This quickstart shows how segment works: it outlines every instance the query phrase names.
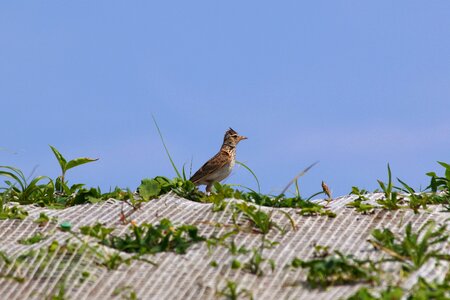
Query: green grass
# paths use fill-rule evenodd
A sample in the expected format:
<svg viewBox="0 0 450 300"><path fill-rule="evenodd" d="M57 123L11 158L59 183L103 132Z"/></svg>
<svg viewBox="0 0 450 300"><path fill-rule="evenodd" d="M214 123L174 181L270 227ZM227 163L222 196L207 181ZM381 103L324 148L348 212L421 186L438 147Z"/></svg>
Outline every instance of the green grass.
<svg viewBox="0 0 450 300"><path fill-rule="evenodd" d="M47 236L39 232L31 236L31 237L19 240L19 243L25 245L30 245L38 243L47 238L48 238Z"/></svg>
<svg viewBox="0 0 450 300"><path fill-rule="evenodd" d="M238 284L234 281L232 281L228 280L224 288L216 292L216 296L230 300L244 299L248 299L252 300L253 298L252 293L248 290L244 288L239 288Z"/></svg>
<svg viewBox="0 0 450 300"><path fill-rule="evenodd" d="M442 205L445 211L450 211L450 165L442 162L438 162L444 169L444 176L439 176L434 172L429 172L425 174L430 177L430 183L425 190L418 192L401 179L396 178L400 186L395 186L393 182L391 169L389 163L387 167L388 171L388 180L385 182L377 180L383 194L383 198L376 200L378 206L367 203L368 198L366 197L367 191L353 186L350 194L357 196L355 200L347 204L348 207L353 207L359 212L365 214L374 212L375 209L380 208L384 210L396 210L404 208L410 208L417 214L421 208L426 210L429 205Z"/></svg>
<svg viewBox="0 0 450 300"><path fill-rule="evenodd" d="M441 300L450 299L450 273L447 273L446 277L441 281L436 280L428 281L424 277L419 277L415 285L410 289L406 290L399 286L394 286L390 285L380 291L372 292L369 288L365 287L360 288L360 289L347 299L350 300L398 300L402 299L415 300L425 300L432 299Z"/></svg>
<svg viewBox="0 0 450 300"><path fill-rule="evenodd" d="M420 227L415 233L412 229L412 224L408 223L406 227L404 237L400 238L394 234L389 228L382 229L375 229L372 233L372 237L369 241L375 248L386 253L389 257L387 260L397 261L401 263L404 270L410 272L417 270L425 263L432 258L439 260L445 260L450 261L450 256L443 251L448 241L449 236L447 232L447 224L437 225L434 221L430 221Z"/></svg>
<svg viewBox="0 0 450 300"><path fill-rule="evenodd" d="M136 253L140 255L147 254L154 254L160 252L171 251L180 254L185 254L188 248L195 243L205 241L204 237L198 235L198 228L192 225L184 225L176 227L167 219L163 219L156 225L145 223L139 225L131 226L128 233L123 236L117 236L112 234L113 228L107 228L99 224L92 226L84 226L79 229L81 233L97 238L101 244L127 253Z"/></svg>
<svg viewBox="0 0 450 300"><path fill-rule="evenodd" d="M377 250L384 254L379 261L358 259L350 254L344 254L336 250L330 254L328 247L315 246L314 258L307 260L296 258L291 262L291 267L307 269L307 281L311 288L324 288L335 285L363 283L370 284L380 283L383 278L388 278L387 274L392 273L392 266L385 270L385 264L389 262L397 262L401 265L400 279L417 270L427 262L433 259L436 263L450 261L450 255L445 252L448 245L449 235L446 224L438 225L434 221L429 221L416 230L412 229L412 224L408 223L403 233L394 234L389 228L372 230L372 238L367 241ZM366 287L356 293L351 299L375 299ZM384 291L386 296L404 291L397 289L388 289ZM422 288L429 288L433 286L424 282L419 282Z"/></svg>
<svg viewBox="0 0 450 300"><path fill-rule="evenodd" d="M307 283L313 288L324 288L329 286L346 284L367 283L374 283L378 281L378 277L377 270L369 260L359 260L350 255L345 255L338 251L334 251L332 254L318 255L319 257L308 260L304 260L296 258L290 263L293 268L302 268L307 269Z"/></svg>

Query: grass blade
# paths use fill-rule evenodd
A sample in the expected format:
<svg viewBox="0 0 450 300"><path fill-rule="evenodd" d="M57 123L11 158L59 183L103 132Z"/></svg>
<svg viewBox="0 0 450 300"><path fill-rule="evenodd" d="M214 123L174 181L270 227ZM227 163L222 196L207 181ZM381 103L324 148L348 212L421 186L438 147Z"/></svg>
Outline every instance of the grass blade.
<svg viewBox="0 0 450 300"><path fill-rule="evenodd" d="M258 193L262 192L260 190L260 184L258 179L255 173L247 166L243 163L239 161L236 161L236 163L242 166L252 174L256 181L258 189Z"/></svg>
<svg viewBox="0 0 450 300"><path fill-rule="evenodd" d="M182 177L175 164L172 159L172 158L164 141L164 139L161 132L156 120L154 116L152 114L152 118L156 127L163 145L171 163L177 175L177 177L182 178Z"/></svg>
<svg viewBox="0 0 450 300"><path fill-rule="evenodd" d="M306 168L291 180L283 190L280 194L281 195L283 195L292 184L302 176L308 172L312 167L316 165L319 161L317 161L315 162Z"/></svg>

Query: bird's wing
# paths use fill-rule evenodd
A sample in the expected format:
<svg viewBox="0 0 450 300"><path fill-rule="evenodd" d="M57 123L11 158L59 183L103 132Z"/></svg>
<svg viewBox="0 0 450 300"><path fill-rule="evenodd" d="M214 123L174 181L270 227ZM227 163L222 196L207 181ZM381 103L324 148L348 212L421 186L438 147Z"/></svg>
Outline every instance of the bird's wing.
<svg viewBox="0 0 450 300"><path fill-rule="evenodd" d="M197 183L215 171L222 168L223 167L229 162L229 155L227 152L227 156L223 155L223 152L219 152L213 157L204 164L190 179L193 183Z"/></svg>

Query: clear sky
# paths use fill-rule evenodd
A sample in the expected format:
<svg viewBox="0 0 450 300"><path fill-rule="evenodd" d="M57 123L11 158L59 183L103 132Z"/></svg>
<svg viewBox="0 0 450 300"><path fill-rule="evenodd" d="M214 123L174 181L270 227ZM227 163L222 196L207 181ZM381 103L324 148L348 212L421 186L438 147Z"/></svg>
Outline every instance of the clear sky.
<svg viewBox="0 0 450 300"><path fill-rule="evenodd" d="M258 176L264 193L278 193L295 174L316 160L321 161L299 183L304 197L321 190L320 181L325 179L336 196L348 193L353 185L372 190L377 187L376 179L387 180L386 164L390 163L393 174L417 188L428 185L427 171L442 171L436 160L450 162L450 0L422 1L162 1L2 1L0 5L0 86L1 120L0 164L19 167L27 174L41 175L58 176L59 168L48 145L53 145L69 158L84 156L99 158L97 162L68 171L69 183L83 183L108 189L115 186L135 188L142 178L160 175L175 177L150 115L156 117L176 164L189 166L192 159L193 172L219 150L226 128L231 127L249 138L238 145L237 158L248 165ZM236 169L227 182L256 187L251 175L242 167Z"/></svg>

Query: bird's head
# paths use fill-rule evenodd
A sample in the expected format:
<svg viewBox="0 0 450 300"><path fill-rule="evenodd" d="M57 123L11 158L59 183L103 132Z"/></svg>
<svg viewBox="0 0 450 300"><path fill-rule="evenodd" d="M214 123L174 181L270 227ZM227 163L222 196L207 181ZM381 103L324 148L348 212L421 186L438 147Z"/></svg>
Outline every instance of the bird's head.
<svg viewBox="0 0 450 300"><path fill-rule="evenodd" d="M226 132L224 138L224 144L230 145L231 146L235 146L242 140L247 139L247 137L243 136L241 136L235 131L231 128L229 128Z"/></svg>

